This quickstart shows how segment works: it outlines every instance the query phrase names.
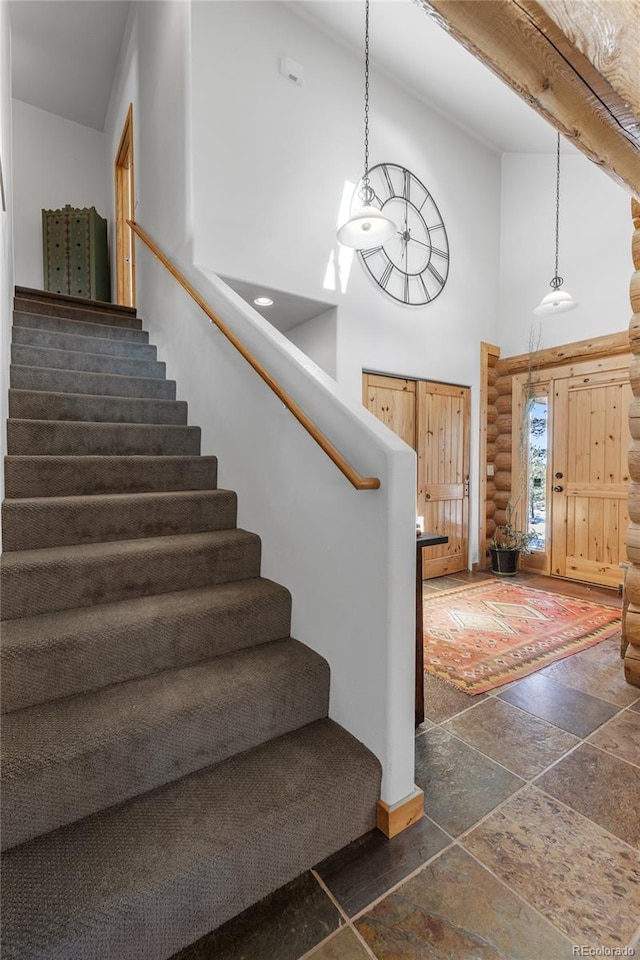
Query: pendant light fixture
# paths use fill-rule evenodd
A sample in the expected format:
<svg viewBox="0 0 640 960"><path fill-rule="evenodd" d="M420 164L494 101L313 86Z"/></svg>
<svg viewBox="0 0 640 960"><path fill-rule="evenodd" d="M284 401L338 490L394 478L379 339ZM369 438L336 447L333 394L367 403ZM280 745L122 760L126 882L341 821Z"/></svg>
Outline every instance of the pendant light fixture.
<svg viewBox="0 0 640 960"><path fill-rule="evenodd" d="M574 309L578 305L569 292L561 290L563 279L558 273L559 227L560 193L560 135L558 132L557 137L556 191L555 234L555 274L550 283L552 291L545 296L533 311L535 315L544 316L568 311Z"/></svg>
<svg viewBox="0 0 640 960"><path fill-rule="evenodd" d="M358 195L363 205L352 211L350 218L338 229L337 236L340 243L346 246L358 249L365 249L382 244L397 232L397 225L373 205L375 194L369 182L369 12L369 0L365 0L365 89L364 112L364 174Z"/></svg>

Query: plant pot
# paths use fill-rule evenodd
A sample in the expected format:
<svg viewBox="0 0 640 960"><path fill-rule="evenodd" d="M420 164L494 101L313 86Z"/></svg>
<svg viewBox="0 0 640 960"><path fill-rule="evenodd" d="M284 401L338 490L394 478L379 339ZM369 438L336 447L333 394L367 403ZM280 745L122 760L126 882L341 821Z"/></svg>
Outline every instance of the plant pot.
<svg viewBox="0 0 640 960"><path fill-rule="evenodd" d="M520 554L520 549L504 549L490 548L491 562L492 572L499 576L515 576L517 573Z"/></svg>

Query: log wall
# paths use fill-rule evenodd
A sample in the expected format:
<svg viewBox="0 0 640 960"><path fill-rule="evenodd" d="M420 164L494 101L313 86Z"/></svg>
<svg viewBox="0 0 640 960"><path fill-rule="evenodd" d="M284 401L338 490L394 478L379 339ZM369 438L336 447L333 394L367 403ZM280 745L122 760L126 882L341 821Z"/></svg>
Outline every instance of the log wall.
<svg viewBox="0 0 640 960"><path fill-rule="evenodd" d="M630 564L625 577L625 610L623 616L623 634L628 644L624 661L625 678L629 683L640 687L640 499L637 485L640 481L640 439L632 439L629 454L630 477L632 482L629 499L629 512L630 524L627 537L627 553ZM634 230L632 241L632 257L634 269L630 285L630 298L632 313L629 329L630 346L633 357L630 367L630 379L634 398L640 398L640 203L634 199L631 205ZM633 422L636 406L634 400L630 412L630 425L633 432Z"/></svg>

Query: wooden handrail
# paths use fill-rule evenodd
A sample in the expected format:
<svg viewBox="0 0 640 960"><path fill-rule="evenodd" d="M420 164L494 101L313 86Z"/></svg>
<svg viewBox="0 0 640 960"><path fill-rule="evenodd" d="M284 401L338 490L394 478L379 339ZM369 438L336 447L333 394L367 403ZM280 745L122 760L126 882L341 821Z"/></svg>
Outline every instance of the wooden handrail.
<svg viewBox="0 0 640 960"><path fill-rule="evenodd" d="M344 475L357 490L371 490L380 488L380 479L373 477L363 477L350 465L312 421L264 368L248 349L228 328L209 306L182 273L168 259L144 230L132 220L127 220L127 224L161 262L189 295L240 353L261 378L272 390Z"/></svg>

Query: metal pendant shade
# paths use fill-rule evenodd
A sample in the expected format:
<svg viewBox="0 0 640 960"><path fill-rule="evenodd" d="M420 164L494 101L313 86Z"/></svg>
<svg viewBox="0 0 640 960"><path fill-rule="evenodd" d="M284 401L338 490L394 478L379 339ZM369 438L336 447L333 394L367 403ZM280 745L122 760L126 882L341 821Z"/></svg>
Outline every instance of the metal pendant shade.
<svg viewBox="0 0 640 960"><path fill-rule="evenodd" d="M573 298L569 292L561 289L564 281L558 273L559 234L560 186L560 135L558 132L557 140L556 187L555 242L555 273L550 283L552 291L543 297L540 303L533 311L534 315L543 316L565 312L573 309L579 305Z"/></svg>
<svg viewBox="0 0 640 960"><path fill-rule="evenodd" d="M349 220L340 227L337 233L337 238L343 245L359 249L364 249L381 244L390 239L396 232L397 228L395 223L386 217L378 208L369 205L365 205L354 210Z"/></svg>
<svg viewBox="0 0 640 960"><path fill-rule="evenodd" d="M390 239L397 231L397 225L373 205L375 194L369 183L369 145L368 141L369 129L369 0L365 0L365 94L364 117L364 140L365 152L362 185L358 195L362 205L351 212L350 218L338 229L337 238L341 244L357 249L365 249L379 245Z"/></svg>

